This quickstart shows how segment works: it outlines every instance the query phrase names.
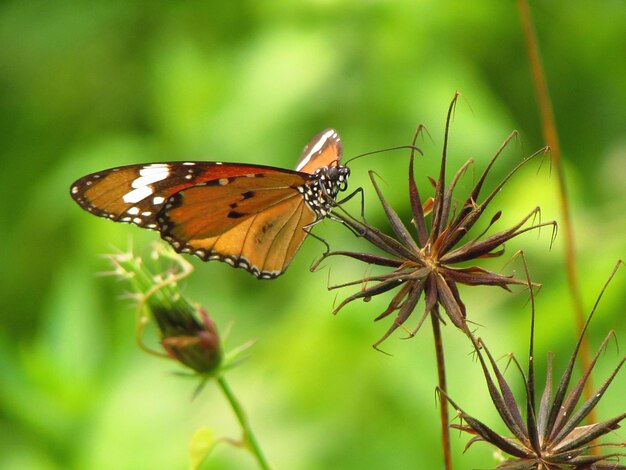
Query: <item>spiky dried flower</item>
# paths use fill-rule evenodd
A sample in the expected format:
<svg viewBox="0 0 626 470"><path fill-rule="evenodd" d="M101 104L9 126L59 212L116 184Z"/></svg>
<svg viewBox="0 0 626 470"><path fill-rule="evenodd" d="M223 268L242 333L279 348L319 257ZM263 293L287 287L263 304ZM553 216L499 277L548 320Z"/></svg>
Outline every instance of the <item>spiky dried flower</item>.
<svg viewBox="0 0 626 470"><path fill-rule="evenodd" d="M521 161L495 188L485 199L478 203L481 191L490 170L509 142L517 136L517 132L511 133L497 151L458 211L453 196L456 185L473 161L469 160L457 172L446 188L446 171L449 124L459 95L457 92L447 113L442 156L438 179L430 181L435 188L434 196L422 202L413 171L415 141L424 127L419 127L414 140L410 158L408 183L413 225L416 233L414 237L395 211L386 201L371 171L370 177L395 236L391 236L362 220L358 220L344 211L334 211L334 215L355 233L385 253L385 255L345 251L332 251L327 253L312 267L314 271L325 258L340 255L356 259L369 264L392 268L390 273L365 277L359 280L329 287L333 289L364 284L362 290L344 299L334 311L336 313L347 304L357 299L368 300L372 297L399 288L387 307L375 320L379 320L397 311L394 322L375 347L383 341L409 318L421 297L425 298L424 314L409 335L415 334L428 314L432 313L438 317L440 304L454 325L466 332L466 311L457 284L497 286L509 290L512 284L526 284L523 280L489 271L478 266L461 267L456 265L474 260L502 256L506 242L526 232L548 225L553 226L553 238L556 233L556 222L536 223L534 218L540 214L538 206L513 226L484 238L487 231L501 216L501 211L496 212L485 231L472 239L466 240L467 235L508 180L522 167L536 157L545 154L549 149L545 147Z"/></svg>
<svg viewBox="0 0 626 470"><path fill-rule="evenodd" d="M491 399L503 421L514 437L502 436L482 422L463 411L445 392L439 391L455 409L458 415L467 425L451 425L455 428L476 436L468 442L466 449L476 442L485 441L513 457L499 464L496 469L537 470L576 469L581 470L622 469L626 467L610 460L622 458L626 454L612 453L601 455L592 454L592 449L603 447L626 447L626 442L593 444L594 440L619 428L619 422L626 418L626 412L599 423L580 425L600 400L626 360L625 355L611 374L594 394L577 408L584 388L601 352L605 350L608 340L615 334L612 330L605 338L593 359L576 384L568 392L577 356L585 333L607 286L621 263L620 261L602 290L586 322L554 396L552 390L552 354L548 355L546 382L538 407L536 401L534 362L534 331L535 315L534 300L531 292L532 303L528 375L524 375L522 367L512 354L511 358L523 377L525 388L526 419L524 420L511 388L489 350L481 340L471 337L485 377Z"/></svg>

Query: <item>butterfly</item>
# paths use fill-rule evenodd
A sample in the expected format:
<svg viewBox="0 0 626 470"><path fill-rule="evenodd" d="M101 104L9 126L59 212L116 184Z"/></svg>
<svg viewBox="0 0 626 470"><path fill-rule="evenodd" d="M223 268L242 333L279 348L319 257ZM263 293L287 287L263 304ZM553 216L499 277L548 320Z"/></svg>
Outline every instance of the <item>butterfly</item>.
<svg viewBox="0 0 626 470"><path fill-rule="evenodd" d="M343 148L336 130L326 129L315 136L305 147L294 171L270 166L247 164L197 161L138 164L108 169L82 177L71 185L70 194L81 207L94 215L118 222L126 222L157 231L177 252L193 254L205 261L217 260L246 270L261 280L275 278L285 271L303 242L312 226L329 215L339 192L347 189L349 169L340 163Z"/></svg>

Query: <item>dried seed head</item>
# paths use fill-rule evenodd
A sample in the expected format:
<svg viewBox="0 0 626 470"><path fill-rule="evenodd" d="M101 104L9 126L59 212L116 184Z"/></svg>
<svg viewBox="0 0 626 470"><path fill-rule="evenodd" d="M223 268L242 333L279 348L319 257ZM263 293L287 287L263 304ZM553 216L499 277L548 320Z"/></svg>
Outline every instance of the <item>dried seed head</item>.
<svg viewBox="0 0 626 470"><path fill-rule="evenodd" d="M517 132L511 133L497 151L459 209L454 209L453 194L457 184L472 162L468 162L459 169L448 186L446 182L447 147L450 121L458 96L456 94L448 111L442 156L438 179L432 181L435 195L423 204L413 171L415 141L424 128L419 126L414 139L409 164L408 186L414 236L395 211L387 202L378 185L374 173L370 172L371 181L393 231L393 235L386 234L380 229L352 216L340 207L333 212L333 216L339 219L356 234L385 254L338 251L326 253L311 269L315 270L322 260L332 256L346 256L369 264L392 268L389 272L330 287L331 289L359 285L364 286L360 291L348 297L336 308L335 312L356 299L370 299L375 296L398 288L386 310L379 315L376 321L395 313L395 319L385 334L375 345L379 344L398 328L402 327L415 309L420 299L424 296L425 306L424 311L415 328L407 331L413 336L426 316L434 311L435 307L442 306L451 322L467 333L466 312L457 284L497 286L509 290L511 285L526 285L525 281L486 270L478 266L458 266L458 264L503 255L505 243L526 232L548 225L553 227L553 237L556 232L556 222L539 223L535 219L541 213L539 208L534 209L513 226L490 235L482 233L470 240L468 234L504 185L522 166L547 152L547 148L541 149L518 164L485 198L481 200L481 191L491 168L506 146L517 136ZM488 229L498 222L502 211L496 211L489 224Z"/></svg>
<svg viewBox="0 0 626 470"><path fill-rule="evenodd" d="M498 434L485 424L467 413L443 392L439 390L455 409L463 424L451 426L473 435L466 448L479 441L486 441L511 456L496 468L551 469L626 469L617 462L626 454L614 452L601 455L597 450L602 447L626 447L626 443L593 443L597 439L619 428L619 424L626 416L626 412L599 423L581 424L600 400L626 360L626 356L622 357L617 366L597 391L583 403L579 405L584 387L600 355L604 350L613 333L608 334L579 381L570 388L571 379L582 339L602 295L622 261L619 261L602 291L591 313L554 394L552 388L552 356L548 355L546 383L538 404L534 370L534 300L532 304L528 374L524 375L520 364L512 357L525 382L526 396L517 403L512 391L497 363L483 342L470 335L487 383L490 397L501 418L513 436L509 437ZM524 406L527 410L526 420L520 411Z"/></svg>

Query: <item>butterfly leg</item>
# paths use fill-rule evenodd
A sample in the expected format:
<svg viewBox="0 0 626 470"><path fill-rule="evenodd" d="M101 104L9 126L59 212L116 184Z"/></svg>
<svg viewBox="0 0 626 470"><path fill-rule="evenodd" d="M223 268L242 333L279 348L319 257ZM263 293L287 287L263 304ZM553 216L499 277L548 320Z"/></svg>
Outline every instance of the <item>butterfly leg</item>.
<svg viewBox="0 0 626 470"><path fill-rule="evenodd" d="M348 201L358 194L360 195L361 216L364 222L366 222L365 216L364 199L364 191L362 187L360 187L356 189L351 193L341 200L334 203L338 206Z"/></svg>
<svg viewBox="0 0 626 470"><path fill-rule="evenodd" d="M323 220L324 219L319 219L304 227L303 228L303 229L306 233L319 241L325 245L326 250L324 254L324 255L330 252L330 246L326 240L316 235L311 231L312 227Z"/></svg>
<svg viewBox="0 0 626 470"><path fill-rule="evenodd" d="M365 211L364 206L364 192L363 188L359 187L343 199L339 201L333 202L333 206L342 209L345 213L345 209L341 208L340 205L348 201L358 194L360 195L361 217L364 223L367 223L364 212ZM332 213L328 215L330 219L341 223L342 220L332 216Z"/></svg>

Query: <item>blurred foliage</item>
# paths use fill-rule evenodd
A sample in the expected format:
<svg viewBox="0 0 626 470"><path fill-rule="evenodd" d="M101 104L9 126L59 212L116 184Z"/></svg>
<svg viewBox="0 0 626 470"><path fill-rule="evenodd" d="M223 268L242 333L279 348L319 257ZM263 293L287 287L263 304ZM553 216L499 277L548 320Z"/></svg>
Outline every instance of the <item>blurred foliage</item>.
<svg viewBox="0 0 626 470"><path fill-rule="evenodd" d="M339 129L348 156L410 142L415 126L426 123L434 141L420 142L426 153L417 166L423 185L436 171L446 108L456 89L464 94L451 130L450 168L472 157L480 169L513 128L522 134L495 168L492 183L543 142L515 3L497 0L345 1L121 2L15 0L0 4L0 128L2 143L0 198L0 285L3 307L0 311L0 469L171 469L188 467L188 445L195 430L207 424L221 434L234 433L237 424L211 386L192 402L193 383L173 376L174 365L143 355L134 342L134 309L113 279L95 276L108 267L100 254L133 244L145 248L157 235L87 216L69 198L69 184L83 174L118 165L152 161L199 159L249 162L291 167L308 139L326 126ZM197 270L184 288L207 309L220 326L234 321L233 344L259 338L251 360L229 377L247 410L263 447L276 468L321 469L440 467L433 344L427 328L409 342L394 336L385 345L392 358L369 347L387 327L371 322L385 301L351 305L335 318L330 315L335 295L325 291L329 282L363 277L362 266L328 262L329 269L311 275L307 268L324 247L311 238L283 277L267 283L220 263L194 262ZM570 191L584 299L588 311L616 260L625 255L626 124L626 4L620 1L586 2L578 0L531 2L558 125ZM545 285L538 298L537 357L554 350L557 362L567 357L575 338L564 274L561 238L549 251L549 232L516 239L508 253L525 248L534 278ZM529 316L525 298L480 288L464 290L466 305L494 351L526 351ZM519 173L496 200L492 210L503 209L502 228L540 204L546 220L559 217L554 178L546 160ZM480 370L468 355L472 346L450 327L446 329L450 391L467 411L494 422ZM408 218L407 155L388 152L353 162L351 187L365 186L368 221L381 224L384 218L367 181L366 170L375 168L389 184L383 190L390 203ZM612 327L624 338L625 281L622 273L604 298L589 334L593 348ZM459 469L494 465L489 449L477 446L462 455L466 437L453 434L454 457ZM245 453L219 447L205 468L255 468ZM360 242L336 224L325 222L314 230L338 248L358 249ZM622 373L599 407L600 419L622 412L625 380ZM612 349L598 366L598 383L617 362ZM494 270L519 267L494 261Z"/></svg>

